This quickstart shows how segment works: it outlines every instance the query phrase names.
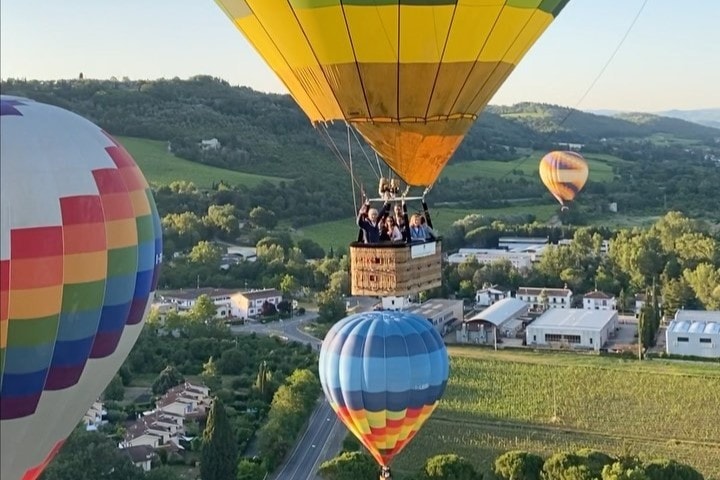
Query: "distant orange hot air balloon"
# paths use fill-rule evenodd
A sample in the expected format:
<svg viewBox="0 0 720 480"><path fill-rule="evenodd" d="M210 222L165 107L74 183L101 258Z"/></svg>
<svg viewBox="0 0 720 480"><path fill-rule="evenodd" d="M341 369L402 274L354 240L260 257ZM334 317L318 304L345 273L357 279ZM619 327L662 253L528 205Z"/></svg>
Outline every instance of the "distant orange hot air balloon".
<svg viewBox="0 0 720 480"><path fill-rule="evenodd" d="M566 203L572 201L584 186L588 178L589 171L587 162L580 154L570 151L553 151L544 156L540 162L539 171L542 181L548 189L559 202L562 206L562 210L568 210Z"/></svg>

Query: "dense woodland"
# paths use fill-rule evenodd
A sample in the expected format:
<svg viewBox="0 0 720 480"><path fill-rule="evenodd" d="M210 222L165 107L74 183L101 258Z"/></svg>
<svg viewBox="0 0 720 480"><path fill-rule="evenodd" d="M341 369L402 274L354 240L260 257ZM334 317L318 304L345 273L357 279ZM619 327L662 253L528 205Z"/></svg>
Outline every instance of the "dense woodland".
<svg viewBox="0 0 720 480"><path fill-rule="evenodd" d="M221 187L244 217L257 205L272 209L280 220L287 219L297 226L346 216L352 205L347 169L333 156L333 143L343 157L347 155L346 128L339 124L314 128L288 95L262 94L245 87L231 87L227 82L204 75L185 80L132 81L127 79L42 81L5 80L0 86L3 94L16 94L68 108L98 123L112 134L168 141L176 155L191 160L235 170L287 178L288 182L248 189L227 185ZM625 161L614 170L615 179L608 183L589 182L580 198L575 224L587 221L610 201L618 202L629 214L661 214L669 209L678 209L690 215L720 220L719 169L713 158L720 159L720 130L679 120L642 114L607 117L551 105L522 103L511 107L487 107L463 142L450 164L479 160L508 161L524 157L527 152L557 149L560 142L584 144L584 154L611 154ZM489 208L510 201L533 202L547 194L538 179L509 168L501 180L484 178L481 166L474 175L461 179L440 178L429 197L431 202L474 208ZM366 161L356 161L356 175L372 192L375 180ZM217 138L223 147L218 150L201 150L200 140ZM356 158L362 159L359 143L352 142Z"/></svg>

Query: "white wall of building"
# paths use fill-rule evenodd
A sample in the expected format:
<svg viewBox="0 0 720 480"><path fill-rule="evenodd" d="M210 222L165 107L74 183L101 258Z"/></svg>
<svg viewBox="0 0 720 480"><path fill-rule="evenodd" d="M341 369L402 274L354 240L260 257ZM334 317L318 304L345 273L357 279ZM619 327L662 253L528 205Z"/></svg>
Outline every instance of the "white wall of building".
<svg viewBox="0 0 720 480"><path fill-rule="evenodd" d="M693 356L712 358L720 358L720 323L696 321L696 322L673 320L668 327L666 331L666 350L667 354Z"/></svg>
<svg viewBox="0 0 720 480"><path fill-rule="evenodd" d="M532 345L592 349L597 351L606 343L617 327L618 321L617 312L592 311L581 309L570 309L566 311L558 310L549 310L539 317L526 328L526 341L528 346Z"/></svg>

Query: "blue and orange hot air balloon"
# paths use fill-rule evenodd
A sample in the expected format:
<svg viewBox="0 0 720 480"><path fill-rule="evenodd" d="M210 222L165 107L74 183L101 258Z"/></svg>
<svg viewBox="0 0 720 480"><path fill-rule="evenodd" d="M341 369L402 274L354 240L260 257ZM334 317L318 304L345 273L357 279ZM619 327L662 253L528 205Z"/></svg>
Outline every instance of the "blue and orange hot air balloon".
<svg viewBox="0 0 720 480"><path fill-rule="evenodd" d="M383 468L388 469L392 460L413 438L435 409L445 389L449 374L448 354L442 339L428 320L415 314L396 311L377 311L352 315L335 324L324 339L320 354L319 365L320 380L326 397L340 419L369 451Z"/></svg>
<svg viewBox="0 0 720 480"><path fill-rule="evenodd" d="M0 407L0 477L4 480L35 480L94 401L107 386L131 350L141 330L156 286L162 254L161 225L149 186L128 152L98 126L67 110L18 97L2 96L0 100L1 153L0 158Z"/></svg>
<svg viewBox="0 0 720 480"><path fill-rule="evenodd" d="M562 210L568 210L566 204L572 201L584 186L588 178L589 171L587 162L579 153L568 151L553 151L544 156L540 161L539 170L541 180L562 206Z"/></svg>

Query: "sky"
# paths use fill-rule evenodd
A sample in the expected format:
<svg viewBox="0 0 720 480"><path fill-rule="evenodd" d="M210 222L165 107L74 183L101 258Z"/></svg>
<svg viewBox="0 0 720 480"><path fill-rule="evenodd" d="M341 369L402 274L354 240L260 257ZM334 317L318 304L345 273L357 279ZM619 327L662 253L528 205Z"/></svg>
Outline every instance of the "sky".
<svg viewBox="0 0 720 480"><path fill-rule="evenodd" d="M555 21L527 54L490 103L508 105L523 101L552 103L585 110L601 109L652 112L720 107L720 0L571 0ZM213 0L3 0L0 4L0 78L51 79L76 78L81 71L86 78L128 77L132 79L181 78L204 74L222 78L234 85L245 85L260 91L287 93L284 87ZM602 75L595 81L627 32L636 15L645 1L642 13Z"/></svg>

